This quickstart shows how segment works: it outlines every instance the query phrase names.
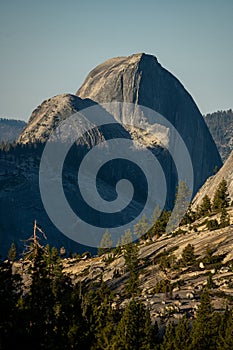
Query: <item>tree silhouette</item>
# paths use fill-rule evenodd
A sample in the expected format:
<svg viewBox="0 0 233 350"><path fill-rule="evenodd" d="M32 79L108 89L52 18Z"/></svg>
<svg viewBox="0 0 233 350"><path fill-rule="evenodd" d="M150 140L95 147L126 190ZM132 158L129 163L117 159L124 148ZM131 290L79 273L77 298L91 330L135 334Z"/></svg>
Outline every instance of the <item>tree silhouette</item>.
<svg viewBox="0 0 233 350"><path fill-rule="evenodd" d="M14 243L14 241L11 245L10 249L8 253L8 257L10 261L11 260L12 262L16 259L17 253L16 247Z"/></svg>
<svg viewBox="0 0 233 350"><path fill-rule="evenodd" d="M182 180L180 180L177 189L176 197L175 201L175 205L172 212L170 217L166 228L166 232L169 233L176 229L179 225L180 224L182 219L187 211L190 203L192 193L186 183Z"/></svg>
<svg viewBox="0 0 233 350"><path fill-rule="evenodd" d="M190 334L191 328L188 320L186 316L185 316L180 319L176 327L175 332L174 346L174 350L187 350L190 342Z"/></svg>
<svg viewBox="0 0 233 350"><path fill-rule="evenodd" d="M143 303L139 301L135 301L134 298L128 305L124 311L123 315L119 323L116 331L116 335L113 339L113 349L122 350L148 350L152 348L153 338L153 329L150 317L149 311L145 309L145 307Z"/></svg>
<svg viewBox="0 0 233 350"><path fill-rule="evenodd" d="M137 224L134 225L134 234L139 238L145 235L147 232L149 228L148 220L147 219L145 214L143 214L143 215L140 220L139 220Z"/></svg>
<svg viewBox="0 0 233 350"><path fill-rule="evenodd" d="M194 253L194 246L192 244L188 244L184 249L182 253L182 263L186 266L192 265L196 260L196 257Z"/></svg>
<svg viewBox="0 0 233 350"><path fill-rule="evenodd" d="M164 335L162 344L161 345L161 350L174 350L175 334L175 327L174 323L170 322L167 325L166 330Z"/></svg>
<svg viewBox="0 0 233 350"><path fill-rule="evenodd" d="M215 329L218 327L218 321L214 314L209 292L206 288L202 293L199 307L197 311L197 318L193 326L191 334L191 343L190 350L204 350L208 349L212 350L216 349L216 338L218 330Z"/></svg>
<svg viewBox="0 0 233 350"><path fill-rule="evenodd" d="M100 243L100 245L98 249L98 255L102 255L108 252L110 252L113 245L113 243L109 229L108 231L107 229L105 233L104 233Z"/></svg>
<svg viewBox="0 0 233 350"><path fill-rule="evenodd" d="M19 330L21 326L18 321L18 316L17 303L20 297L22 292L21 288L21 279L19 275L12 275L12 263L8 261L4 262L0 262L0 349L13 349L17 348Z"/></svg>
<svg viewBox="0 0 233 350"><path fill-rule="evenodd" d="M126 286L126 292L131 296L138 294L139 290L139 273L138 269L139 265L138 251L138 247L136 243L129 243L131 244L126 244L124 247L124 256L126 268L129 273L129 277Z"/></svg>
<svg viewBox="0 0 233 350"><path fill-rule="evenodd" d="M212 206L213 210L220 210L220 209L229 207L230 198L229 195L227 185L227 183L225 179L222 179L214 195L213 202Z"/></svg>
<svg viewBox="0 0 233 350"><path fill-rule="evenodd" d="M220 220L220 224L219 227L222 228L226 227L230 225L230 216L227 211L225 207L224 206L221 210Z"/></svg>
<svg viewBox="0 0 233 350"><path fill-rule="evenodd" d="M211 203L210 199L208 195L205 195L202 200L201 204L200 204L198 212L198 216L201 217L206 215L210 213L211 211Z"/></svg>

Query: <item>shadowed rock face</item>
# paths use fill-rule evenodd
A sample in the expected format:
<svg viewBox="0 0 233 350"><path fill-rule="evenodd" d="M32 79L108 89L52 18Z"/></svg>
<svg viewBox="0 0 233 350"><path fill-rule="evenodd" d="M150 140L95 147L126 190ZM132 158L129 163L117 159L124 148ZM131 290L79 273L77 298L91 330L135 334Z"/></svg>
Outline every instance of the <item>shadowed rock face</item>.
<svg viewBox="0 0 233 350"><path fill-rule="evenodd" d="M111 59L92 70L81 87L76 94L83 99L89 98L100 104L114 101L134 103L148 107L156 111L162 115L173 124L180 134L185 142L191 156L194 170L195 181L194 186L194 193L198 190L208 177L212 175L215 166L221 167L222 163L218 151L201 114L192 98L179 81L170 73L160 65L155 57L143 53L134 55L127 57L122 57Z"/></svg>

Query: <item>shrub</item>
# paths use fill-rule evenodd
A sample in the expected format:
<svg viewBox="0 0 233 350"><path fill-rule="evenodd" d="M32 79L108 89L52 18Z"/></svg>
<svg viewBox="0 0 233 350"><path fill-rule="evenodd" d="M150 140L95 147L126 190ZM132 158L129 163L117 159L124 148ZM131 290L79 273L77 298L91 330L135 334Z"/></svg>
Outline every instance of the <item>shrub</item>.
<svg viewBox="0 0 233 350"><path fill-rule="evenodd" d="M184 266L188 266L193 265L196 261L196 257L194 253L194 246L192 244L188 244L184 249L182 253L182 257L181 262L182 262Z"/></svg>
<svg viewBox="0 0 233 350"><path fill-rule="evenodd" d="M215 219L211 220L207 220L206 224L207 228L211 231L218 229L219 227L218 221Z"/></svg>

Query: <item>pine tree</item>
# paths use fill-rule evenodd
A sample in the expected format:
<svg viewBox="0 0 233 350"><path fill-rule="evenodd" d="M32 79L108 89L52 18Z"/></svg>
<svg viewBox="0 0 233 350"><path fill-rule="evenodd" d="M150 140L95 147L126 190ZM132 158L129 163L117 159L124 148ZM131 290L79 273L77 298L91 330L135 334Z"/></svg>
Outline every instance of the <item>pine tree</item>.
<svg viewBox="0 0 233 350"><path fill-rule="evenodd" d="M194 246L192 244L188 244L184 249L182 253L182 262L185 266L189 266L193 264L196 260L196 257L194 253Z"/></svg>
<svg viewBox="0 0 233 350"><path fill-rule="evenodd" d="M125 250L124 246L133 242L133 237L132 233L130 229L129 229L124 232L124 233L120 238L117 244L116 243L116 247L115 251L116 253L120 253Z"/></svg>
<svg viewBox="0 0 233 350"><path fill-rule="evenodd" d="M43 255L43 249L38 247L31 267L29 271L31 275L31 281L30 290L27 299L24 299L23 307L27 313L28 321L24 327L25 327L29 336L28 343L32 345L34 343L40 344L45 343L52 346L53 339L53 326L55 319L54 308L55 302L55 298L53 294L51 280L49 276L49 271L48 271L46 262Z"/></svg>
<svg viewBox="0 0 233 350"><path fill-rule="evenodd" d="M11 245L10 249L8 253L8 256L9 260L13 261L11 262L15 261L17 254L16 245L15 247L14 241Z"/></svg>
<svg viewBox="0 0 233 350"><path fill-rule="evenodd" d="M200 305L197 312L197 320L202 324L203 324L209 321L212 315L213 311L213 307L212 307L210 295L208 289L205 288L201 294Z"/></svg>
<svg viewBox="0 0 233 350"><path fill-rule="evenodd" d="M84 316L87 321L88 325L88 337L86 345L82 348L87 349L95 350L106 349L111 349L111 342L112 338L115 333L116 324L118 323L119 319L119 314L118 310L113 310L111 306L113 299L113 295L105 283L102 283L98 289L89 291L83 298L82 307L83 305L83 312Z"/></svg>
<svg viewBox="0 0 233 350"><path fill-rule="evenodd" d="M226 227L230 225L230 216L227 211L225 207L224 207L221 209L220 222L219 228L223 228Z"/></svg>
<svg viewBox="0 0 233 350"><path fill-rule="evenodd" d="M19 336L19 330L21 326L18 321L18 315L17 304L22 292L21 287L21 280L20 276L12 273L12 263L8 261L4 262L0 262L0 349L7 349L12 350L17 348L18 344Z"/></svg>
<svg viewBox="0 0 233 350"><path fill-rule="evenodd" d="M163 211L151 230L151 236L154 236L159 237L164 233L166 232L167 223L168 223L171 213L165 210L163 210Z"/></svg>
<svg viewBox="0 0 233 350"><path fill-rule="evenodd" d="M190 204L180 223L180 225L185 225L193 223L197 218L197 211L196 212L193 211L191 207L191 204ZM199 207L197 205L197 210L198 210Z"/></svg>
<svg viewBox="0 0 233 350"><path fill-rule="evenodd" d="M216 285L213 280L212 275L211 273L210 273L207 279L207 283L206 287L209 289L213 289L216 288Z"/></svg>
<svg viewBox="0 0 233 350"><path fill-rule="evenodd" d="M125 232L120 238L117 244L117 247L120 248L124 248L124 246L133 242L133 237L132 233L130 229L126 230Z"/></svg>
<svg viewBox="0 0 233 350"><path fill-rule="evenodd" d="M186 183L182 180L180 180L177 189L176 197L175 201L175 205L172 212L166 227L166 232L169 233L173 231L178 227L182 220L182 219L187 211L190 203L192 193L191 192Z"/></svg>
<svg viewBox="0 0 233 350"><path fill-rule="evenodd" d="M145 309L144 304L140 301L136 301L133 299L128 305L124 311L123 315L117 327L116 334L112 341L112 349L117 350L149 350L152 348L153 340L153 327L151 322L149 310Z"/></svg>
<svg viewBox="0 0 233 350"><path fill-rule="evenodd" d="M59 300L59 313L56 318L55 328L56 344L58 349L84 349L89 348L90 339L88 331L88 324L83 314L82 306L82 302L80 294L80 285L75 285L69 284L67 287L67 283L63 288Z"/></svg>
<svg viewBox="0 0 233 350"><path fill-rule="evenodd" d="M27 345L28 350L36 345L38 349L44 349L46 343L46 349L53 349L66 348L68 343L83 344L82 340L85 333L83 326L85 323L81 316L81 303L76 294L74 300L73 295L73 288L70 277L66 275L62 272L63 267L61 263L60 257L56 248L51 249L48 245L44 248L36 245L36 251L33 255L32 261L28 265L28 272L31 282L26 296L21 301L19 305L19 310L23 317L21 326L23 333L21 337L23 344ZM78 311L79 315L75 315Z"/></svg>
<svg viewBox="0 0 233 350"><path fill-rule="evenodd" d="M108 231L107 229L103 236L98 249L98 255L102 255L106 253L110 252L111 249L113 245L113 243L109 229Z"/></svg>
<svg viewBox="0 0 233 350"><path fill-rule="evenodd" d="M211 302L209 291L205 288L201 296L200 305L197 312L197 318L193 325L191 333L191 343L190 350L205 350L207 349L212 350L216 350L216 339L218 332L218 325L219 319L215 316Z"/></svg>
<svg viewBox="0 0 233 350"><path fill-rule="evenodd" d="M218 337L216 350L229 350L233 349L233 319L232 310L230 310L227 308L221 317L220 325L219 328L219 332Z"/></svg>
<svg viewBox="0 0 233 350"><path fill-rule="evenodd" d="M158 204L155 208L153 213L150 219L150 224L151 226L155 225L160 216L162 212L162 211L159 205Z"/></svg>
<svg viewBox="0 0 233 350"><path fill-rule="evenodd" d="M219 229L219 224L217 220L218 219L214 219L210 220L207 220L206 225L208 229L209 230L211 231Z"/></svg>
<svg viewBox="0 0 233 350"><path fill-rule="evenodd" d="M143 215L137 224L134 225L134 234L139 238L145 235L147 232L149 228L148 220L147 219L145 214L143 214Z"/></svg>
<svg viewBox="0 0 233 350"><path fill-rule="evenodd" d="M223 179L220 183L214 195L212 207L212 209L216 210L220 210L220 209L229 207L230 198L229 195L227 185L227 183L225 179Z"/></svg>
<svg viewBox="0 0 233 350"><path fill-rule="evenodd" d="M190 332L191 330L190 325L185 315L178 323L175 330L174 346L174 350L187 350L190 342Z"/></svg>
<svg viewBox="0 0 233 350"><path fill-rule="evenodd" d="M211 203L210 199L208 195L205 195L202 200L201 204L200 204L198 213L199 217L201 217L207 215L211 212Z"/></svg>
<svg viewBox="0 0 233 350"><path fill-rule="evenodd" d="M126 292L130 295L128 296L133 296L137 294L139 290L138 291L139 285L139 273L138 269L139 265L138 251L138 247L136 243L131 243L124 246L124 255L125 263L127 270L129 273L129 277L126 286Z"/></svg>
<svg viewBox="0 0 233 350"><path fill-rule="evenodd" d="M213 254L215 251L214 249L210 249L212 248L208 245L205 252L205 256L203 260L205 264L211 264L213 256Z"/></svg>
<svg viewBox="0 0 233 350"><path fill-rule="evenodd" d="M174 350L175 338L175 327L174 323L169 321L169 322L166 327L166 329L161 346L161 350Z"/></svg>

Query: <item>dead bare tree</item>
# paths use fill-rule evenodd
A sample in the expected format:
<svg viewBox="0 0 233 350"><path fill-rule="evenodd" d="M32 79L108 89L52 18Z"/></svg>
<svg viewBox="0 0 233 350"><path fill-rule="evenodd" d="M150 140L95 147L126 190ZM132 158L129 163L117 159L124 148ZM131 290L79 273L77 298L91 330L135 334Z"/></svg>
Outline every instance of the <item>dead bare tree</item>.
<svg viewBox="0 0 233 350"><path fill-rule="evenodd" d="M23 252L23 256L24 254L26 260L33 260L38 254L39 249L43 250L44 248L39 242L40 238L37 233L38 232L40 232L42 234L43 238L47 240L47 238L45 234L41 228L37 225L37 221L35 219L34 224L33 231L33 235L23 242L25 242L25 251ZM27 244L27 242L32 242L32 244Z"/></svg>

